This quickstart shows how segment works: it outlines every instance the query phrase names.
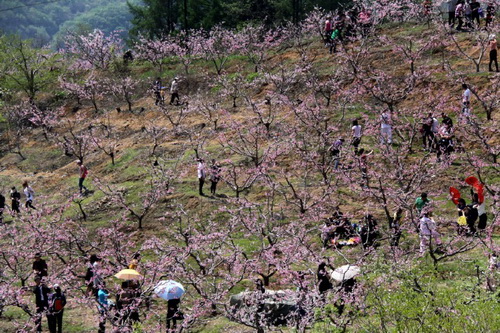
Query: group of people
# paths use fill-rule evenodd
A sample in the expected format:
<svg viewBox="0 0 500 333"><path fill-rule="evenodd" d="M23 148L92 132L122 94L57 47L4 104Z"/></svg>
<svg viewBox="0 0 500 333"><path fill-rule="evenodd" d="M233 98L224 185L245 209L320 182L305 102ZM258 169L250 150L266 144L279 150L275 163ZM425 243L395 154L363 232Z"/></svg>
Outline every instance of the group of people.
<svg viewBox="0 0 500 333"><path fill-rule="evenodd" d="M153 90L155 98L155 105L163 105L165 101L164 91L168 88L163 86L162 81L159 76L153 83ZM170 87L170 92L171 96L169 105L180 105L179 92L179 85L180 79L176 76L172 81Z"/></svg>
<svg viewBox="0 0 500 333"><path fill-rule="evenodd" d="M455 25L455 20L458 20L458 25L456 26L456 30L461 31L475 29L480 29L481 25L481 18L485 17L485 26L484 28L488 30L496 16L496 8L494 2L490 1L484 11L481 4L478 0L450 0L447 2L448 10L448 24L453 28ZM497 54L498 45L495 34L490 34L488 39L489 61L489 71L494 72L492 64L495 64L496 72L499 72Z"/></svg>
<svg viewBox="0 0 500 333"><path fill-rule="evenodd" d="M15 186L13 186L10 191L10 196L11 202L10 209L12 216L14 216L21 213L21 198L22 196ZM23 191L24 195L26 199L24 206L26 209L30 209L37 210L35 206L33 205L35 197L35 192L29 184L27 180L22 183ZM76 163L79 169L79 179L78 183L79 191L81 195L88 193L88 189L84 186L84 182L88 174L88 170L81 160L77 160ZM4 222L3 221L3 214L6 209L6 200L5 196L0 193L0 223Z"/></svg>
<svg viewBox="0 0 500 333"><path fill-rule="evenodd" d="M13 186L10 191L11 206L10 207L11 213L13 216L21 213L20 207L21 205L21 193L17 190L15 186ZM26 198L25 207L26 209L30 209L37 210L33 205L35 194L33 189L26 180L22 185L24 194ZM3 214L6 208L6 198L0 192L0 223L4 222L3 221Z"/></svg>
<svg viewBox="0 0 500 333"><path fill-rule="evenodd" d="M216 194L217 185L221 178L221 166L217 163L215 159L212 159L212 163L209 168L208 172L208 176L211 183L210 192L214 197ZM200 158L198 160L197 173L199 184L199 196L205 196L203 189L207 176L207 169L205 164L204 159Z"/></svg>
<svg viewBox="0 0 500 333"><path fill-rule="evenodd" d="M455 24L457 20L458 22L455 30L462 31L465 29L479 29L481 26L481 19L485 17L485 27L490 26L495 18L496 10L494 2L490 1L484 11L479 1L475 0L449 0L446 4L448 8L448 24L453 28Z"/></svg>
<svg viewBox="0 0 500 333"><path fill-rule="evenodd" d="M356 33L356 29L360 29L362 36L366 35L372 23L371 20L371 15L369 11L365 9L359 9L354 8L346 12L341 12L334 20L331 15L327 17L324 26L325 45L329 47L330 53L336 52L336 47L338 44L343 42L344 38L354 35Z"/></svg>
<svg viewBox="0 0 500 333"><path fill-rule="evenodd" d="M478 194L471 190L472 200L471 204L467 204L463 198L457 199L457 207L459 218L457 222L458 226L457 230L459 234L470 236L476 235L477 231L481 231L486 228L487 220L484 199L481 201ZM426 192L424 192L417 198L413 207L420 219L419 232L420 230L420 252L423 253L428 249L432 241L433 243L433 248L436 253L440 253L442 250L442 243L440 235L437 229L437 225L432 216L432 211L429 206L430 202ZM460 216L464 219L465 223L460 223ZM476 229L476 221L479 220L479 221Z"/></svg>
<svg viewBox="0 0 500 333"><path fill-rule="evenodd" d="M325 220L325 224L323 228L321 237L323 242L323 246L327 247L331 246L339 249L345 246L354 246L360 244L366 249L377 245L376 241L379 236L378 223L374 217L370 214L366 214L359 223L352 223L341 211L339 207L337 207L331 217Z"/></svg>
<svg viewBox="0 0 500 333"><path fill-rule="evenodd" d="M112 320L118 327L132 327L133 323L140 321L139 306L149 307L149 298L141 297L142 291L139 283L134 280L127 280L122 282L121 289L116 296L115 301L109 299L110 293L106 287L105 279L100 273L100 258L94 254L90 256L85 278L88 296L95 299L99 313L98 333L105 333L107 319ZM40 253L36 253L32 264L35 286L31 289L35 296L36 312L34 318L37 333L42 331L42 317L46 316L50 333L62 332L64 308L67 302L65 294L59 285L55 283L50 289L46 284L48 277L48 265ZM178 320L182 319L180 315L180 299L174 299L169 301L166 321L167 325L167 332L175 331ZM129 269L136 269L141 259L140 253L136 253L128 266Z"/></svg>
<svg viewBox="0 0 500 333"><path fill-rule="evenodd" d="M46 316L50 333L62 333L62 323L65 304L66 306L66 296L58 284L55 284L50 288L46 286L45 281L48 275L48 266L40 253L36 253L34 257L34 261L32 265L35 285L32 289L32 291L35 296L36 313L34 317L35 321L36 331L41 333L42 329L42 318L45 313Z"/></svg>

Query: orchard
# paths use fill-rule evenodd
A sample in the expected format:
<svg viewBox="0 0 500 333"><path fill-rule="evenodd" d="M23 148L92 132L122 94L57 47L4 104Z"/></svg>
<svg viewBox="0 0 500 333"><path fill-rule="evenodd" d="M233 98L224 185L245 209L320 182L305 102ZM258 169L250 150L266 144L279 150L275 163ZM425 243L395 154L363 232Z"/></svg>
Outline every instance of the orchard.
<svg viewBox="0 0 500 333"><path fill-rule="evenodd" d="M500 76L491 59L499 26L498 19L463 20L460 30L448 21L448 3L399 0L356 1L348 8L331 12L316 7L303 21L279 25L249 25L233 30L218 24L209 30L184 30L151 38L139 35L128 47L117 32L68 33L63 47L57 51L6 35L0 36L0 135L0 332L34 332L41 321L42 329L56 332L56 319L62 317L62 330L77 332L391 332L500 332L499 279L500 136L499 99ZM172 298L160 288L174 281L179 284L167 290L180 293Z"/></svg>

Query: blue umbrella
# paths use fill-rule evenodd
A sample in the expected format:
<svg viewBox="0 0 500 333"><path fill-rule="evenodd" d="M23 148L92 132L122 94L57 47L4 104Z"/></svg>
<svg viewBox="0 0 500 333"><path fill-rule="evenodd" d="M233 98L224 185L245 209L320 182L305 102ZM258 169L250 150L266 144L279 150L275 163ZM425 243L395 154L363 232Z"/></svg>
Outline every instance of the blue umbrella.
<svg viewBox="0 0 500 333"><path fill-rule="evenodd" d="M171 280L162 280L155 286L154 290L155 294L161 298L166 300L179 299L185 292L184 287L179 283L175 281Z"/></svg>

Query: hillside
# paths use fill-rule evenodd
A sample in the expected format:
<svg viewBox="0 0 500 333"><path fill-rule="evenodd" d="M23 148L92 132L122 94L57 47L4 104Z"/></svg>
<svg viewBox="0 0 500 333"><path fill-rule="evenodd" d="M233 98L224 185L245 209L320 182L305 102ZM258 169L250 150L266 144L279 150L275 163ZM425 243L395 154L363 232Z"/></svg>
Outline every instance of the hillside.
<svg viewBox="0 0 500 333"><path fill-rule="evenodd" d="M487 72L487 59L482 57L478 73L472 60L485 50L480 42L486 33L452 33L437 22L381 23L370 28L365 37L357 30L331 55L309 19L301 31L285 30L252 40L252 32L221 32L212 36L191 36L182 43L189 52L173 48L170 40L154 46L159 56L135 48L133 62L124 62L119 52L109 45L110 57L91 58L84 51L56 56L29 104L28 94L3 76L0 190L6 197L10 187L28 181L35 191L35 211L23 209L18 217L4 211L0 252L2 313L0 328L6 332L32 328L33 296L20 287L32 284L31 262L34 252L41 252L49 264L49 284L58 283L67 291L68 301L64 322L69 332L95 332L99 315L94 301L84 293L83 278L90 253L102 257L99 267L113 297L120 292L119 280L111 276L128 264L136 251L142 252L138 270L142 273L141 324L134 326L137 332L165 331L166 302L149 294L162 276L182 282L187 291L180 306L184 314L183 329L192 332L247 332L256 331L364 332L387 331L464 332L473 331L490 332L499 331L498 271L488 269L490 255L499 250L498 93L500 74ZM290 317L290 328L272 326L261 316L255 299L248 300L250 308L237 311L229 306L229 296L252 289L258 277L268 290L288 290L288 297L300 297L301 312ZM488 225L475 236L457 233L456 207L449 199L449 186L454 186L470 202L466 176L477 176L484 184ZM379 222L376 245L335 248L323 246L324 223L339 210L352 222L366 226L368 213ZM421 121L430 112L442 122L441 112L453 119L454 152L440 155L422 148ZM334 268L349 263L362 267L355 292L339 288L324 296L317 292L317 268L322 261ZM422 192L428 192L434 217L444 244L440 254L428 249L419 254L418 216L412 205ZM197 158L205 159L207 172L214 158L222 168L216 195L209 194L209 176L204 185L205 196L198 195ZM90 173L84 183L92 193L79 196L77 158L82 159ZM470 118L461 116L462 82L473 89ZM360 147L365 153L356 153L351 144L352 121L357 120L364 127ZM381 113L391 114L392 143L380 139ZM152 83L160 75L166 99L164 105L155 105ZM391 218L399 207L402 211L400 245L390 246L396 234ZM171 79L179 77L180 105L169 105ZM340 149L339 168L331 146L341 137L346 140ZM108 328L126 330L109 315Z"/></svg>
<svg viewBox="0 0 500 333"><path fill-rule="evenodd" d="M109 33L116 30L124 30L124 37L131 27L130 22L131 16L125 1L115 0L83 1L70 0L64 1L58 1L38 2L22 0L4 0L0 6L0 25L4 33L18 34L23 38L34 39L40 45L50 44L56 46L62 46L63 39L67 31L80 31L84 32L99 29Z"/></svg>

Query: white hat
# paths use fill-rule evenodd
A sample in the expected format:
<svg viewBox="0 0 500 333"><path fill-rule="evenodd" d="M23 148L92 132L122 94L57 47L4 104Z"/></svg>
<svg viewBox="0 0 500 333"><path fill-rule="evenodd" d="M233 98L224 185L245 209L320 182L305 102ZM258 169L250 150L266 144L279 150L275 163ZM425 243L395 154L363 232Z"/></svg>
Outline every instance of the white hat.
<svg viewBox="0 0 500 333"><path fill-rule="evenodd" d="M489 37L490 40L492 40L496 38L496 35L495 34L491 34Z"/></svg>

